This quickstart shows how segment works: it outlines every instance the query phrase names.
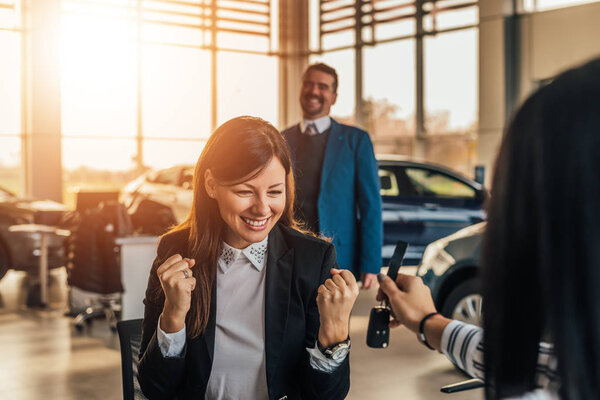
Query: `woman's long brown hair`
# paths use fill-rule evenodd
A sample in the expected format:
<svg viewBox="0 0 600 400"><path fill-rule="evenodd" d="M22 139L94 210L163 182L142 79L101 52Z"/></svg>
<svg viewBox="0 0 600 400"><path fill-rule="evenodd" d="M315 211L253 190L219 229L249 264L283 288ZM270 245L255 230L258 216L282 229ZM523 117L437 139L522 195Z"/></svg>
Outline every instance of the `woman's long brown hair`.
<svg viewBox="0 0 600 400"><path fill-rule="evenodd" d="M205 188L205 171L209 168L216 181L231 184L236 184L255 177L261 172L274 157L278 159L284 167L286 175L286 202L284 211L279 222L287 226L299 229L293 213L294 195L294 183L289 150L283 136L271 124L259 118L244 116L229 120L216 129L210 137L199 158L195 168L193 188L194 196L192 209L185 221L171 229L169 233L185 230L189 230L188 247L188 257L196 259L196 263L192 271L197 283L192 295L191 306L186 318L187 336L193 338L204 332L209 318L211 296L216 274L216 267L224 238L226 226L220 215L216 200L209 197Z"/></svg>

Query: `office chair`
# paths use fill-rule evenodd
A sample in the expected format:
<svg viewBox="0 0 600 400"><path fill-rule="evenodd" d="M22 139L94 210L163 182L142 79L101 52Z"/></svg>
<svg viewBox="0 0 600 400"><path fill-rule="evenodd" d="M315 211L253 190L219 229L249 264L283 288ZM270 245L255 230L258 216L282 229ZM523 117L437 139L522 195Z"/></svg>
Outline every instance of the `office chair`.
<svg viewBox="0 0 600 400"><path fill-rule="evenodd" d="M120 249L115 243L115 238L125 236L131 233L131 220L123 205L113 202L103 202L97 207L78 211L70 221L71 235L65 242L66 262L69 286L100 295L97 299L91 299L85 311L77 315L74 326L79 331L84 330L84 323L98 316L106 316L112 330L116 332L116 325L121 309L121 295L123 288L121 283L120 262Z"/></svg>
<svg viewBox="0 0 600 400"><path fill-rule="evenodd" d="M142 319L134 319L117 322L117 329L119 337L121 354L122 377L123 395L123 400L139 400L146 399L142 392L137 379L137 367L141 343L142 331Z"/></svg>

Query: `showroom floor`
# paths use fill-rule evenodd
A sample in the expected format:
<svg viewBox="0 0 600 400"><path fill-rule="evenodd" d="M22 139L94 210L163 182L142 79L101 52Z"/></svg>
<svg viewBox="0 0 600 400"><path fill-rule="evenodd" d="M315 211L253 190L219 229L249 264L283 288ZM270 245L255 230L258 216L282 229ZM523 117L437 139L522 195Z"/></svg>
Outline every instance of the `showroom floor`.
<svg viewBox="0 0 600 400"><path fill-rule="evenodd" d="M121 399L121 384L119 344L117 335L110 332L105 321L97 320L83 335L74 331L71 319L63 315L66 307L65 271L60 269L52 272L50 283L50 306L48 310L33 310L25 307L27 279L25 274L11 271L0 282L0 399L20 400L41 399ZM413 399L417 400L440 399L481 399L484 393L481 389L449 395L440 393L439 387L465 379L442 355L428 350L417 343L414 335L401 327L393 331L390 348L383 350L368 349L364 343L369 311L374 304L375 290L361 292L351 322L351 335L353 342L351 356L351 389L348 399Z"/></svg>

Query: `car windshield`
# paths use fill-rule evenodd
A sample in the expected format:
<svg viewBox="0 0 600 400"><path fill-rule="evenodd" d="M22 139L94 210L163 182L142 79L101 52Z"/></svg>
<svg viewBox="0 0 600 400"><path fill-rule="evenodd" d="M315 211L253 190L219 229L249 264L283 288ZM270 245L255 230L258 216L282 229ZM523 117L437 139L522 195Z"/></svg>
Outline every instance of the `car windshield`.
<svg viewBox="0 0 600 400"><path fill-rule="evenodd" d="M0 187L0 202L2 202L14 199L15 197L12 193Z"/></svg>

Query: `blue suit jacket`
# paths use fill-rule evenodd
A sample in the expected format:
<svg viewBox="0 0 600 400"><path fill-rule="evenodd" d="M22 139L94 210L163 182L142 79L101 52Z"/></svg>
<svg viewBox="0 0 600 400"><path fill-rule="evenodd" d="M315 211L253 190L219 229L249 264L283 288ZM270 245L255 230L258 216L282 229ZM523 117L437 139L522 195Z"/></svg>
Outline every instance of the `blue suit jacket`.
<svg viewBox="0 0 600 400"><path fill-rule="evenodd" d="M320 231L325 235L332 238L337 251L337 262L341 267L349 269L355 273L378 273L382 265L382 211L378 171L371 141L367 132L351 126L341 124L332 119L331 130L326 147L321 175L320 192L318 202L319 224ZM296 171L295 156L297 139L301 132L298 124L281 132L289 144Z"/></svg>

